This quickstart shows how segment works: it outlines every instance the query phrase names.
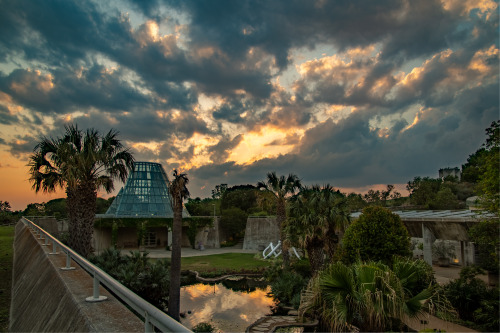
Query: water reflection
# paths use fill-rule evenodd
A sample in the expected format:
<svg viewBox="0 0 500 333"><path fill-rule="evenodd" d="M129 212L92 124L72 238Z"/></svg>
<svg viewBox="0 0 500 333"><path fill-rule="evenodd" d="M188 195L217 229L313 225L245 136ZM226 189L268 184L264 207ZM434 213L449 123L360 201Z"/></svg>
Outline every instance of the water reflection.
<svg viewBox="0 0 500 333"><path fill-rule="evenodd" d="M181 322L190 329L201 322L209 322L224 332L242 332L251 324L261 317L271 313L270 307L275 304L272 298L268 294L270 291L270 287L255 287L255 286L243 288L250 291L234 291L232 285L230 290L222 284L209 285L200 283L193 285L182 287L180 304L181 308L181 313L185 313L185 318L181 318ZM228 281L223 284L230 285L232 281ZM238 281L240 285L242 281Z"/></svg>

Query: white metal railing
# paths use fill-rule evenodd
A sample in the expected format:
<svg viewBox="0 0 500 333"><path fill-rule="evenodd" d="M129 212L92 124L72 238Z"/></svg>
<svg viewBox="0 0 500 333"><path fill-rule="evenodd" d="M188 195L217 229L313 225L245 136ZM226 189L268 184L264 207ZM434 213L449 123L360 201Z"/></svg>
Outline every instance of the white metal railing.
<svg viewBox="0 0 500 333"><path fill-rule="evenodd" d="M112 277L51 235L43 229L28 219L24 217L20 219L38 235L38 239L45 240L43 246L49 246L49 238L52 243L53 248L49 255L59 254L57 251L58 246L66 255L66 267L60 268L63 270L71 270L76 268L71 266L71 259L79 265L92 276L94 280L93 287L93 295L86 298L87 302L97 302L105 300L107 297L99 295L99 287L101 283L110 290L126 304L132 308L138 314L143 317L145 326L145 332L153 332L155 327L163 332L191 332L190 330L127 288Z"/></svg>

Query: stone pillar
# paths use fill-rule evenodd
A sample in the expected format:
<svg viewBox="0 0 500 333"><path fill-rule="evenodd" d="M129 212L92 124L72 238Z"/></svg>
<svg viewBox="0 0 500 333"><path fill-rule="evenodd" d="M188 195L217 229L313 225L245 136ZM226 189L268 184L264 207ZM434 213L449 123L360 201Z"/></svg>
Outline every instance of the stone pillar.
<svg viewBox="0 0 500 333"><path fill-rule="evenodd" d="M422 223L423 246L423 251L424 261L428 263L428 264L432 266L432 245L435 240L435 238L431 231Z"/></svg>

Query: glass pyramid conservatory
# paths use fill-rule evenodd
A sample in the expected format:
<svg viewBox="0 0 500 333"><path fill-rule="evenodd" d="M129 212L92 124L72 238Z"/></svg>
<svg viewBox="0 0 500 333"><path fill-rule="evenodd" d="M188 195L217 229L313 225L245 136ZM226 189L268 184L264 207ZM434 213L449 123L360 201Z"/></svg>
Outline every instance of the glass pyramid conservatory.
<svg viewBox="0 0 500 333"><path fill-rule="evenodd" d="M170 199L168 187L169 180L161 164L149 162L135 162L134 170L129 176L125 185L120 191L104 216L109 217L125 218L146 217L170 218L174 216L170 203ZM184 209L183 216L187 214Z"/></svg>

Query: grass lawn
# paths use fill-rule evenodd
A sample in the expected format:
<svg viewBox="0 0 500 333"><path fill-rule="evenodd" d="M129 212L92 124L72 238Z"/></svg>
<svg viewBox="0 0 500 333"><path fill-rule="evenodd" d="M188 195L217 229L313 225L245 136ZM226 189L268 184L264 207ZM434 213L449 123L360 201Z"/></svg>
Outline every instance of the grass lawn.
<svg viewBox="0 0 500 333"><path fill-rule="evenodd" d="M185 257L181 258L181 270L193 270L198 271L202 276L213 275L220 275L238 272L243 273L261 272L265 268L270 266L270 262L261 260L255 258L255 254L241 253L227 253L222 254L192 257Z"/></svg>
<svg viewBox="0 0 500 333"><path fill-rule="evenodd" d="M13 262L13 250L14 230L14 226L0 226L0 332L7 332L9 320L9 313L11 298L12 268Z"/></svg>

